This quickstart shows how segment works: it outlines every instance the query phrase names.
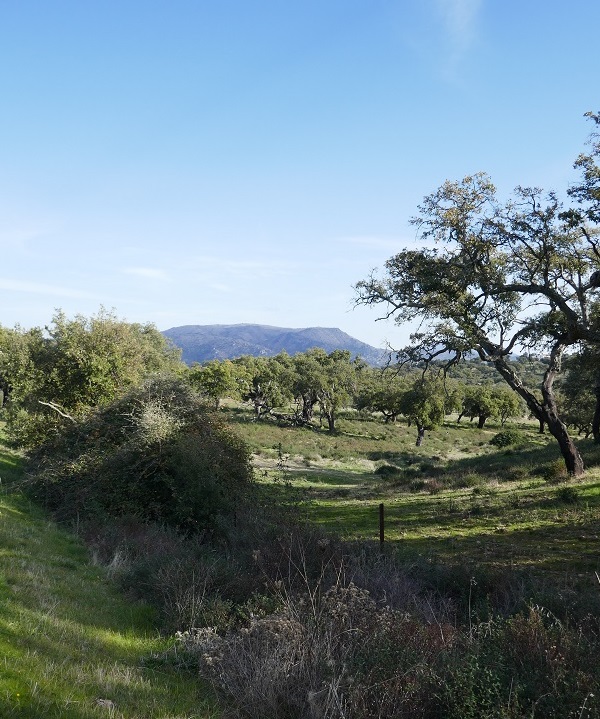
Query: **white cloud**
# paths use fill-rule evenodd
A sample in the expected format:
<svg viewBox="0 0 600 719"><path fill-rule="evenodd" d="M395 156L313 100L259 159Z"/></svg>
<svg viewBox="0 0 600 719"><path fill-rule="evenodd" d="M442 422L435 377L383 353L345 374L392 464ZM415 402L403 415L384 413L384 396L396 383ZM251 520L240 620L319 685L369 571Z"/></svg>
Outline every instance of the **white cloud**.
<svg viewBox="0 0 600 719"><path fill-rule="evenodd" d="M445 74L452 77L455 73L459 64L463 57L473 44L476 39L477 31L477 23L483 0L435 0L438 13L441 19L448 42L448 54L445 64Z"/></svg>

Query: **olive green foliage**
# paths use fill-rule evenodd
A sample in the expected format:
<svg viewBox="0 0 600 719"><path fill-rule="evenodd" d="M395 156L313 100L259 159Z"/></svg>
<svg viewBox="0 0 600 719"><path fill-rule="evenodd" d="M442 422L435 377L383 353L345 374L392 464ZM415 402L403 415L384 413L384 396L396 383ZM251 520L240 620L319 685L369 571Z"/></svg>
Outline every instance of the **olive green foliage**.
<svg viewBox="0 0 600 719"><path fill-rule="evenodd" d="M97 315L89 318L79 315L70 320L59 310L48 327L22 331L18 328L3 331L0 336L0 373L8 387L7 419L9 433L21 446L32 447L59 431L61 427L79 420L96 407L106 406L128 388L139 383L148 375L162 371L176 371L183 367L179 359L179 351L173 349L153 325L133 324L120 320L111 312L101 309Z"/></svg>
<svg viewBox="0 0 600 719"><path fill-rule="evenodd" d="M520 430L513 428L506 429L494 435L494 437L490 440L490 444L497 447L505 447L526 442L526 437Z"/></svg>
<svg viewBox="0 0 600 719"><path fill-rule="evenodd" d="M459 398L457 388L434 376L422 376L414 381L411 387L402 395L399 407L402 413L410 423L417 427L417 446L421 443L425 431L434 429L443 423L445 415L457 409Z"/></svg>
<svg viewBox="0 0 600 719"><path fill-rule="evenodd" d="M191 385L202 395L210 399L217 410L219 408L221 400L226 397L237 397L239 385L236 380L235 366L229 359L221 361L212 360L202 364L194 363L188 372L188 379Z"/></svg>
<svg viewBox="0 0 600 719"><path fill-rule="evenodd" d="M468 385L479 385L486 384L502 386L504 380L492 364L483 361L477 357L470 357L450 366L448 370L449 376ZM523 380L528 386L541 387L544 374L548 366L547 358L525 354L509 358L507 362ZM432 363L439 367L444 367L444 362L439 361Z"/></svg>
<svg viewBox="0 0 600 719"><path fill-rule="evenodd" d="M297 408L298 424L309 424L313 419L315 407L318 403L323 381L323 370L322 361L325 355L323 350L313 349L303 353L298 353L293 356L293 373L291 377L291 391Z"/></svg>
<svg viewBox="0 0 600 719"><path fill-rule="evenodd" d="M547 426L559 445L568 473L579 477L584 471L583 461L559 413L554 386L565 350L580 344L598 346L599 335L592 317L600 280L598 270L598 200L600 143L597 133L592 136L592 151L580 157L575 165L583 171L582 182L569 192L582 207L565 207L554 192L544 193L538 188L518 187L510 201L501 202L489 177L481 172L455 182L446 181L437 191L425 197L414 220L424 244L420 249L404 249L387 261L383 278L374 274L356 285L358 304L384 305L383 314L401 324L419 319L421 329L412 336L412 345L400 353L408 360L434 361L445 355L455 362L472 352L493 366L507 383L526 402L531 413ZM542 395L537 394L538 387L527 386L510 356L516 351L548 356L549 361L542 382ZM588 114L597 125L600 115Z"/></svg>
<svg viewBox="0 0 600 719"><path fill-rule="evenodd" d="M271 358L243 356L233 362L238 385L241 389L242 398L253 405L255 417L258 421L267 415L298 425L309 424L313 419L315 408L318 404L321 416L327 423L329 431L333 433L336 428L336 420L340 410L349 405L356 390L360 374L365 367L360 359L351 359L350 351L336 350L330 353L320 348L313 348L304 353L299 353L291 357L285 351ZM292 413L286 412L291 405L295 406Z"/></svg>
<svg viewBox="0 0 600 719"><path fill-rule="evenodd" d="M492 385L466 387L463 398L460 417L466 415L471 419L478 417L478 427L482 429L489 418L501 419L503 426L509 418L521 416L526 412L524 405L516 394L505 387Z"/></svg>
<svg viewBox="0 0 600 719"><path fill-rule="evenodd" d="M383 369L373 368L365 368L361 374L361 380L355 398L355 407L359 410L367 410L371 412L378 412L382 414L386 423L395 422L397 418L402 412L402 398L411 385L406 372L396 367L387 367Z"/></svg>
<svg viewBox="0 0 600 719"><path fill-rule="evenodd" d="M356 375L362 368L362 363L358 360L352 361L350 352L343 350L335 350L327 355L323 350L315 349L311 351L316 355L317 361L323 369L317 389L317 395L321 413L327 422L329 431L333 433L336 428L335 422L338 414L341 409L349 404L352 394L356 387Z"/></svg>
<svg viewBox="0 0 600 719"><path fill-rule="evenodd" d="M166 376L151 378L108 406L89 415L82 421L65 427L61 432L31 452L27 467L26 486L30 494L51 509L62 519L83 518L92 514L131 515L168 524L189 532L222 530L233 515L237 503L243 503L252 485L252 475L246 446L200 399L182 380Z"/></svg>
<svg viewBox="0 0 600 719"><path fill-rule="evenodd" d="M271 413L274 408L279 407L291 400L287 379L287 366L277 358L254 357L247 354L233 361L235 367L236 379L243 400L252 404L255 416L258 421L265 415Z"/></svg>
<svg viewBox="0 0 600 719"><path fill-rule="evenodd" d="M592 432L594 415L597 401L596 391L600 378L600 355L597 350L587 347L567 359L566 366L566 374L560 386L559 402L565 422L587 437Z"/></svg>

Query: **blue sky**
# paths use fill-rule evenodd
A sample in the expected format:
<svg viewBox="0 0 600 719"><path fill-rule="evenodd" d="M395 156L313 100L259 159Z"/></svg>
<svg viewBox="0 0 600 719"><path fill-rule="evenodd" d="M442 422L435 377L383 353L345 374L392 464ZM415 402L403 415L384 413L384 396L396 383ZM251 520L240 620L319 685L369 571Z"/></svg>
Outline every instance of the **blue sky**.
<svg viewBox="0 0 600 719"><path fill-rule="evenodd" d="M0 298L0 325L47 325L56 308L91 316L102 305L129 321L154 322L161 330L177 325L250 322L290 327L335 326L370 344L404 345L409 329L375 321L378 312L353 307L353 285L393 254L416 241L409 221L421 199L444 181L487 170L503 195L521 183L563 191L575 177L572 164L592 128L582 117L587 110L600 110L597 30L600 25L600 3L587 0L269 0L0 0Z"/></svg>

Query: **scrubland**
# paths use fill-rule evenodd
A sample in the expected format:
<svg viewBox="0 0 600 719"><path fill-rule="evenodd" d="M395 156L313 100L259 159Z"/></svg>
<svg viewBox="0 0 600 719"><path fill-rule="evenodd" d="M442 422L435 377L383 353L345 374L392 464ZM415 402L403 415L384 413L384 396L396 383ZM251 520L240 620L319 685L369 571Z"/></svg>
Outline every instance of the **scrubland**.
<svg viewBox="0 0 600 719"><path fill-rule="evenodd" d="M256 479L252 503L241 503L228 525L212 537L184 536L162 526L125 517L109 522L71 523L70 534L58 529L24 498L10 493L4 480L3 515L19 518L16 526L3 523L5 554L21 558L23 571L3 566L3 640L6 656L1 699L9 716L235 717L257 719L428 717L453 718L598 717L600 626L600 450L587 440L578 442L588 468L583 480L573 481L565 475L554 442L527 422L483 428L450 420L415 447L416 430L400 422L391 425L350 411L340 418L336 435L319 428L280 427L268 421L254 422L244 408L231 404L222 411L252 450ZM385 542L379 542L379 505L384 504Z"/></svg>

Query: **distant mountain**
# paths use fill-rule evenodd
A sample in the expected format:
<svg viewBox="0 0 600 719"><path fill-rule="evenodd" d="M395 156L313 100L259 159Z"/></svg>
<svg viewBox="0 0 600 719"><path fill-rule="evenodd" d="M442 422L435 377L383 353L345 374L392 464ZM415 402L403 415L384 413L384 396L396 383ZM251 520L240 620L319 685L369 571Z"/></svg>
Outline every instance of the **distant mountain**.
<svg viewBox="0 0 600 719"><path fill-rule="evenodd" d="M319 327L296 329L250 324L238 324L236 325L189 325L168 329L162 333L172 341L174 345L182 349L182 360L188 364L195 362L201 363L213 359L233 359L242 355L265 356L273 356L284 350L291 355L316 347L320 347L329 353L337 349L349 350L353 357L357 355L373 366L385 362L385 350L373 347L356 339L336 328L323 328Z"/></svg>

